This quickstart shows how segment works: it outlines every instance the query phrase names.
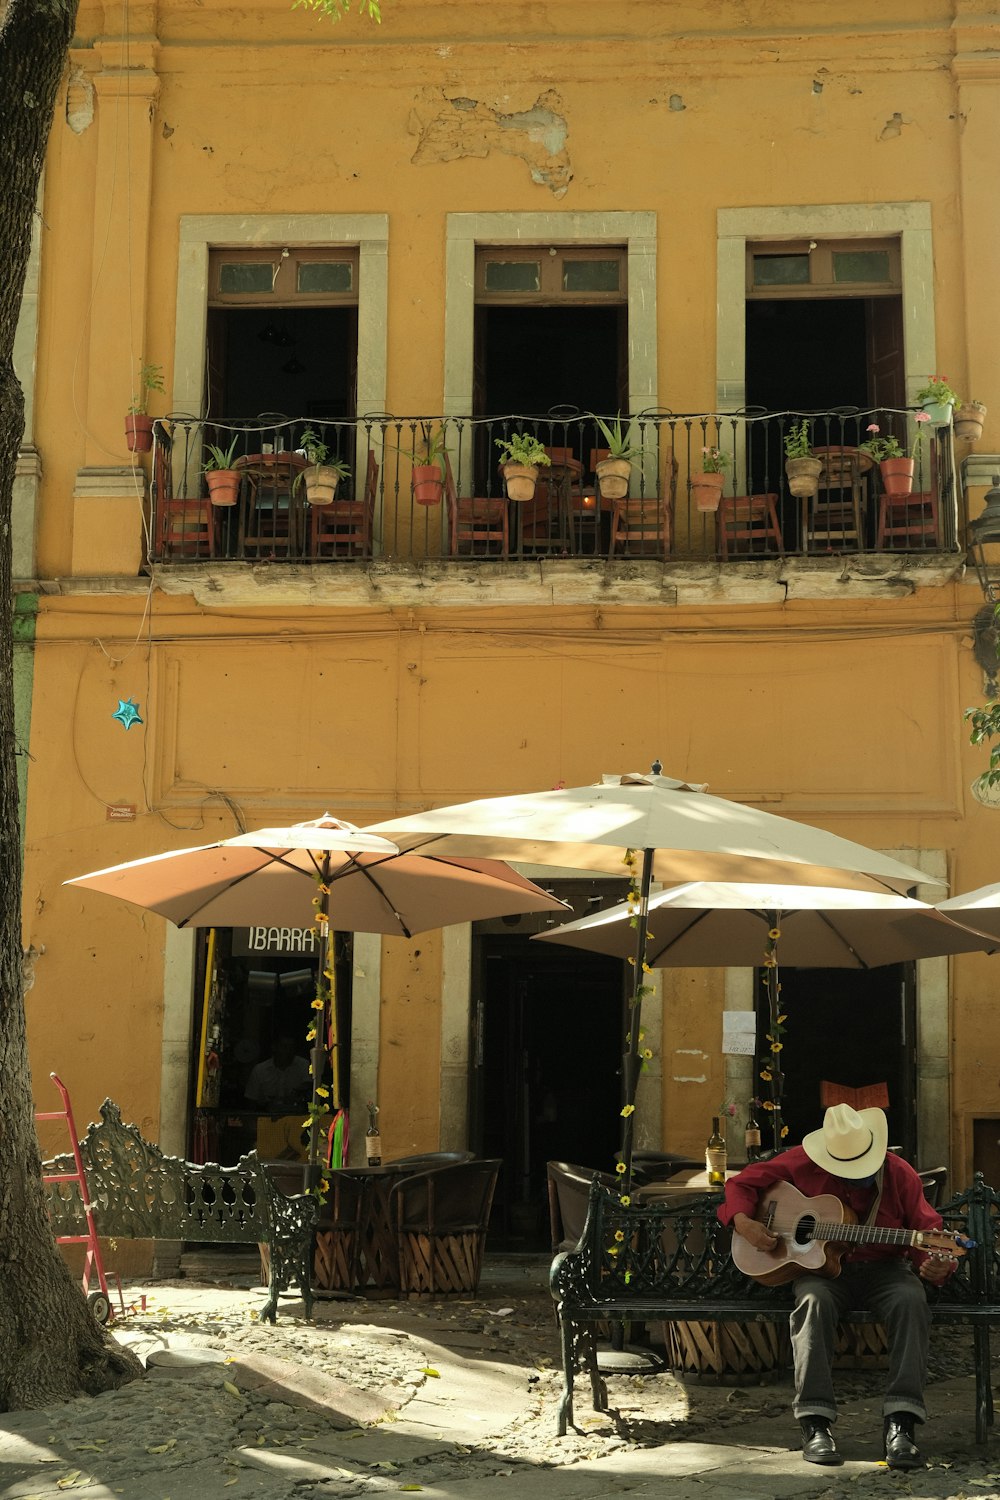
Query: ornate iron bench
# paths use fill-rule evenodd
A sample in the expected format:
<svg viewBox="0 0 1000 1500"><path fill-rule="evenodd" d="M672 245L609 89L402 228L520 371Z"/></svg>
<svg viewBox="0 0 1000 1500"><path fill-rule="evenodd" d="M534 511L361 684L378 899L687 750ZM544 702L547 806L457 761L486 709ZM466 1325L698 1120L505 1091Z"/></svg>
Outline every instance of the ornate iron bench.
<svg viewBox="0 0 1000 1500"><path fill-rule="evenodd" d="M557 1255L551 1266L550 1287L560 1322L564 1383L558 1411L558 1433L562 1436L573 1419L574 1378L579 1369L589 1376L595 1410L607 1410L608 1394L596 1362L596 1328L601 1322L656 1321L742 1326L749 1333L760 1325L787 1326L791 1302L791 1287L769 1288L748 1279L731 1263L730 1232L717 1221L718 1194L703 1196L676 1206L620 1204L617 1194L596 1180L591 1188L586 1222L577 1248ZM942 1288L927 1287L935 1323L969 1325L972 1331L976 1387L976 1440L984 1443L994 1416L990 1377L990 1328L1000 1321L1000 1261L995 1240L1000 1222L1000 1196L977 1173L972 1187L939 1208L946 1227L977 1242ZM848 1315L850 1324L872 1324L875 1315L859 1308Z"/></svg>
<svg viewBox="0 0 1000 1500"><path fill-rule="evenodd" d="M279 1295L297 1283L302 1293L307 1319L312 1310L311 1271L312 1236L317 1214L317 1201L307 1194L286 1195L277 1188L253 1151L228 1168L212 1163L200 1165L166 1155L143 1138L136 1126L123 1124L118 1106L108 1099L101 1107L101 1124L91 1124L79 1145L100 1238L159 1239L215 1244L263 1244L269 1252L269 1294L261 1316L274 1323ZM47 1183L48 1210L55 1235L73 1235L87 1232L79 1188L75 1182ZM73 1172L73 1156L66 1154L44 1164L45 1173Z"/></svg>

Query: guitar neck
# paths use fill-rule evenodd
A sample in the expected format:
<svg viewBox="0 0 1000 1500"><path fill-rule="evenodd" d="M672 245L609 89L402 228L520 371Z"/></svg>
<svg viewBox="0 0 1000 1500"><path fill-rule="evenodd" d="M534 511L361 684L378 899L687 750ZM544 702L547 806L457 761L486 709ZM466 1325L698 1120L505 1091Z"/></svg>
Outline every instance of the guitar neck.
<svg viewBox="0 0 1000 1500"><path fill-rule="evenodd" d="M817 1222L812 1227L810 1238L814 1240L856 1244L919 1245L924 1237L925 1231L838 1222Z"/></svg>

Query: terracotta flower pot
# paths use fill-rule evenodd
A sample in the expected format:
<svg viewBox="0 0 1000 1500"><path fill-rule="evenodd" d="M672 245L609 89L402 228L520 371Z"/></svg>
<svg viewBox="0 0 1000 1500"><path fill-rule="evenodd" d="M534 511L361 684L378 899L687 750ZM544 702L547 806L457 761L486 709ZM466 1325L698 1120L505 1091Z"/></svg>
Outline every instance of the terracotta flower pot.
<svg viewBox="0 0 1000 1500"><path fill-rule="evenodd" d="M414 499L418 504L429 505L440 503L443 487L443 475L439 464L414 465L412 470L413 490Z"/></svg>
<svg viewBox="0 0 1000 1500"><path fill-rule="evenodd" d="M794 497L812 497L818 493L818 481L822 468L822 461L816 457L804 456L803 457L787 458L785 465L789 490Z"/></svg>
<svg viewBox="0 0 1000 1500"><path fill-rule="evenodd" d="M631 471L631 461L624 459L611 457L599 461L596 466L596 476L602 498L613 499L624 498L628 493Z"/></svg>
<svg viewBox="0 0 1000 1500"><path fill-rule="evenodd" d="M883 488L886 494L892 496L904 496L910 494L912 490L915 462L913 458L889 458L881 461L880 466Z"/></svg>
<svg viewBox="0 0 1000 1500"><path fill-rule="evenodd" d="M503 471L508 499L515 501L529 501L534 497L535 487L539 471L538 466L512 462L503 464Z"/></svg>
<svg viewBox="0 0 1000 1500"><path fill-rule="evenodd" d="M981 437L987 409L983 403L974 401L965 403L958 407L954 414L954 429L956 437L975 442Z"/></svg>
<svg viewBox="0 0 1000 1500"><path fill-rule="evenodd" d="M717 512L725 486L725 475L721 473L698 473L691 481L691 492L699 512Z"/></svg>
<svg viewBox="0 0 1000 1500"><path fill-rule="evenodd" d="M331 504L336 497L340 475L336 469L327 465L317 464L302 470L302 479L304 484L307 503L320 506Z"/></svg>
<svg viewBox="0 0 1000 1500"><path fill-rule="evenodd" d="M951 424L954 405L951 401L945 402L926 401L922 403L922 410L929 416L932 427L943 427Z"/></svg>
<svg viewBox="0 0 1000 1500"><path fill-rule="evenodd" d="M238 502L241 477L239 470L211 470L206 473L206 477L211 503L217 506L233 506Z"/></svg>
<svg viewBox="0 0 1000 1500"><path fill-rule="evenodd" d="M125 436L127 449L131 452L150 452L153 445L153 419L145 414L127 413L125 420Z"/></svg>

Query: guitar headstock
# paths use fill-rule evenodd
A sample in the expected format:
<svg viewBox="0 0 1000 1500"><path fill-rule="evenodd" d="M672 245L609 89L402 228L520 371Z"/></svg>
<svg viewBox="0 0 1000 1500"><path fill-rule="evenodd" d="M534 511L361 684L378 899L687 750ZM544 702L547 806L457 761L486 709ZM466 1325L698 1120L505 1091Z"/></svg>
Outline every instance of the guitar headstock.
<svg viewBox="0 0 1000 1500"><path fill-rule="evenodd" d="M917 1241L917 1246L935 1256L944 1257L959 1257L965 1255L968 1250L975 1248L976 1242L956 1233L945 1231L922 1231Z"/></svg>

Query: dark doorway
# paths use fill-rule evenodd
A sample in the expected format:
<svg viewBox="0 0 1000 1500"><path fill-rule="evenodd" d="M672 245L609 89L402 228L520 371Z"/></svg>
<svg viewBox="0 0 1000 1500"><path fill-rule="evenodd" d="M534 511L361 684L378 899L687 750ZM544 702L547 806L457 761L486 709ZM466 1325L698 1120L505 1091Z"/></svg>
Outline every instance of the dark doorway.
<svg viewBox="0 0 1000 1500"><path fill-rule="evenodd" d="M609 1171L619 1142L620 1066L623 1030L624 966L619 960L533 945L525 934L477 937L478 1030L472 1106L474 1148L484 1156L502 1158L504 1165L495 1207L492 1244L531 1251L547 1247L546 1162L554 1158Z"/></svg>
<svg viewBox="0 0 1000 1500"><path fill-rule="evenodd" d="M915 967L902 963L860 972L840 969L781 969L782 1007L787 1016L787 1030L781 1055L785 1071L784 1116L790 1131L785 1144L799 1144L804 1134L822 1125L821 1085L823 1081L854 1088L885 1082L888 1089L889 1141L911 1162L915 1161ZM759 1065L768 1056L766 1003L762 979L758 973L758 1009Z"/></svg>
<svg viewBox="0 0 1000 1500"><path fill-rule="evenodd" d="M353 419L357 339L357 311L355 306L320 307L226 307L209 308L208 324L209 412L214 418L245 420L265 413L332 421Z"/></svg>
<svg viewBox="0 0 1000 1500"><path fill-rule="evenodd" d="M869 403L867 324L869 299L828 299L748 300L746 306L746 378L747 404L773 411L818 411L849 407L865 408Z"/></svg>
<svg viewBox="0 0 1000 1500"><path fill-rule="evenodd" d="M476 308L476 416L500 416L512 414L543 415L553 408L574 407L604 415L628 410L627 373L624 332L627 311L624 305L602 306L479 306Z"/></svg>

